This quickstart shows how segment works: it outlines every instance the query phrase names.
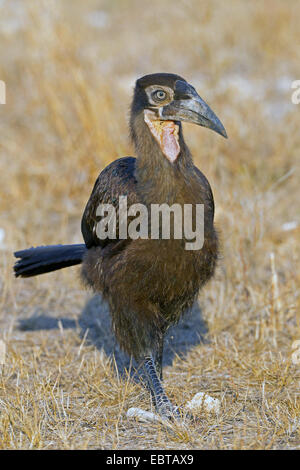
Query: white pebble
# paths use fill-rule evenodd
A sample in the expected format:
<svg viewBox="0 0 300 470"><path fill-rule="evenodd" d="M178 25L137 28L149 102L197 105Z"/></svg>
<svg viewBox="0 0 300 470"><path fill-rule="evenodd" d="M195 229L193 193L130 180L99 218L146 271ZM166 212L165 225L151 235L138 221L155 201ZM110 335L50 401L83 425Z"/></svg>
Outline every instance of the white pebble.
<svg viewBox="0 0 300 470"><path fill-rule="evenodd" d="M190 410L191 411L197 411L195 410L201 411L202 408L207 411L210 412L219 413L220 409L220 400L216 398L214 398L208 395L203 392L199 392L186 404L186 408Z"/></svg>
<svg viewBox="0 0 300 470"><path fill-rule="evenodd" d="M133 408L135 407L128 409L127 413L127 417L130 418L135 418L143 422L157 422L161 420L159 416L154 413L143 410L139 408Z"/></svg>

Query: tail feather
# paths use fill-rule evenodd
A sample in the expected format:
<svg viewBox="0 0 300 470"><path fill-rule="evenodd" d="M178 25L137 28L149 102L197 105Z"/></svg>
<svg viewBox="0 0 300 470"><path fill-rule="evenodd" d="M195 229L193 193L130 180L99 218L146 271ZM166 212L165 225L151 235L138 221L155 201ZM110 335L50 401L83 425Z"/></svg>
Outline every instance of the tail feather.
<svg viewBox="0 0 300 470"><path fill-rule="evenodd" d="M15 257L20 259L14 264L15 277L29 277L53 271L75 265L80 264L87 249L85 244L76 244L72 245L64 245L42 246L18 251L14 253Z"/></svg>

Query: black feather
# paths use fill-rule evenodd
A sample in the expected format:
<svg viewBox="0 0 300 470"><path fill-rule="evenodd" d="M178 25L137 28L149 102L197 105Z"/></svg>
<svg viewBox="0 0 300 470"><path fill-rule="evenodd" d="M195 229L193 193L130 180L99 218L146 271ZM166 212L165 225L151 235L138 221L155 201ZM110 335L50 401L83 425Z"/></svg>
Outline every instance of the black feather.
<svg viewBox="0 0 300 470"><path fill-rule="evenodd" d="M64 245L42 246L19 251L14 253L15 257L19 259L14 266L15 276L18 277L29 277L53 271L74 265L81 264L86 248L85 244L76 244L72 245Z"/></svg>

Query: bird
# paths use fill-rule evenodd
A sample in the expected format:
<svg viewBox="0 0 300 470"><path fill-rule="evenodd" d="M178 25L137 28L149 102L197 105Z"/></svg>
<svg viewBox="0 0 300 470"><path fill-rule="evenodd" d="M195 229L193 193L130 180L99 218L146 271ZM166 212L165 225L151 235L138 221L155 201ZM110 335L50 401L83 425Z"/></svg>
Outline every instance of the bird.
<svg viewBox="0 0 300 470"><path fill-rule="evenodd" d="M36 247L15 252L16 262L14 267L15 277L28 277L50 272L73 265L81 264L81 275L84 282L108 301L115 336L123 350L141 364L152 399L158 413L163 417L173 419L181 416L181 410L172 403L166 394L163 384L162 365L164 338L169 327L175 324L191 307L197 298L201 289L214 274L219 255L218 234L214 224L214 198L209 182L202 172L194 165L191 153L184 139L182 123L188 122L210 129L227 138L226 130L220 120L191 84L179 75L171 73L153 73L136 79L130 113L130 134L137 157L127 156L115 160L103 169L96 181L83 213L81 227L84 243L73 245L57 245ZM121 235L121 223L127 230L134 219L132 215L112 222L110 236L104 236L98 227L105 219L99 207L111 207L115 216L121 213L121 204L126 199L127 207L146 208L147 215L144 219L152 230L153 220L149 213L153 207L166 207L184 210L185 205L192 208L191 222L195 225L195 206L203 206L203 243L199 249L187 249L186 245L189 240L184 231L182 238L175 236L175 222L168 237L163 236L162 218L158 223L158 231L154 237L137 232L136 236ZM176 216L171 212L170 220L174 222ZM179 228L184 223L179 220Z"/></svg>

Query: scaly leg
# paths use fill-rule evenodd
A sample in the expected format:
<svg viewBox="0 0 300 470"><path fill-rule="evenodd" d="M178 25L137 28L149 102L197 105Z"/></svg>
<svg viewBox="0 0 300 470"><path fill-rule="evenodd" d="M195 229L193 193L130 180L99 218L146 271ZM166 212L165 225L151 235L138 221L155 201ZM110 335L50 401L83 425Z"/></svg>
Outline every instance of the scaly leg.
<svg viewBox="0 0 300 470"><path fill-rule="evenodd" d="M177 408L173 406L165 393L161 382L158 376L152 356L150 355L145 357L144 361L143 366L148 382L149 387L156 407L157 412L162 416L168 418L179 418L180 414Z"/></svg>

